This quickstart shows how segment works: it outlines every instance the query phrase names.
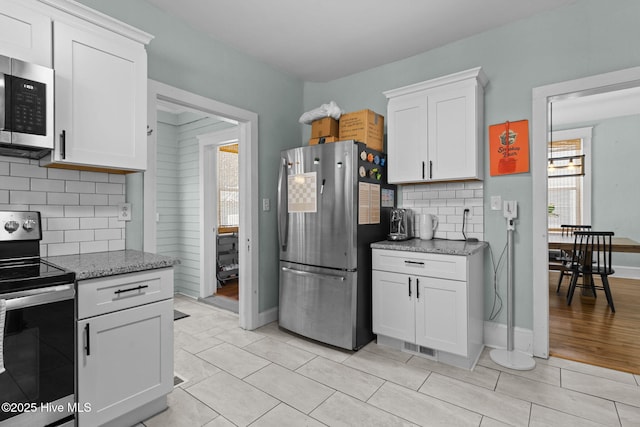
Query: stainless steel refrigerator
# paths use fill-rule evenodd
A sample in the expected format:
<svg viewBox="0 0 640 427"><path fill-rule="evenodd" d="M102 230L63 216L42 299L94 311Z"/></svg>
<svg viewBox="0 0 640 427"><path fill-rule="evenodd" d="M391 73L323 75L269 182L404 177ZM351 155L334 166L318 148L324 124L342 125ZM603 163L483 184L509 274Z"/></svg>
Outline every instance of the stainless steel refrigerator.
<svg viewBox="0 0 640 427"><path fill-rule="evenodd" d="M279 325L283 328L318 341L347 349L358 349L372 340L371 313L371 256L370 243L385 239L389 231L389 213L395 202L395 186L386 184L386 158L384 154L367 148L364 144L350 140L309 146L286 150L281 153L281 167L278 186L278 227L280 252L279 275Z"/></svg>

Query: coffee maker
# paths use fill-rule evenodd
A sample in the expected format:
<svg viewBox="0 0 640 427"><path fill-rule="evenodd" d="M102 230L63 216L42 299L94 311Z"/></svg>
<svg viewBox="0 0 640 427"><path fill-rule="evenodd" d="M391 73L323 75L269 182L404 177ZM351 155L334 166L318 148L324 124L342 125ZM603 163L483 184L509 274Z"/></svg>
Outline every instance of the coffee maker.
<svg viewBox="0 0 640 427"><path fill-rule="evenodd" d="M390 223L390 232L388 236L388 240L399 241L410 239L412 237L412 211L408 209L403 209L395 208L391 210Z"/></svg>

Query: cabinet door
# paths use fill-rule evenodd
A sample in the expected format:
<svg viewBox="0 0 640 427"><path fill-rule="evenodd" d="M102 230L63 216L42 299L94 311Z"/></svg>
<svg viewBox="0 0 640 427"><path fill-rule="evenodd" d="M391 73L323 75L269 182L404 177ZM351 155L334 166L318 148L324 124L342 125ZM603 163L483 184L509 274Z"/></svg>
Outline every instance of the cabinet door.
<svg viewBox="0 0 640 427"><path fill-rule="evenodd" d="M463 82L441 89L430 91L428 99L428 156L432 166L431 177L435 180L469 179L479 177L476 120L476 105L475 86L467 82Z"/></svg>
<svg viewBox="0 0 640 427"><path fill-rule="evenodd" d="M90 405L90 411L78 413L78 425L97 426L110 421L170 392L173 384L173 303L170 299L79 321L77 326L77 374L78 380L77 397L80 409L86 404Z"/></svg>
<svg viewBox="0 0 640 427"><path fill-rule="evenodd" d="M415 298L415 279L408 275L372 270L372 312L373 332L379 334L409 342L414 342L415 338L414 304Z"/></svg>
<svg viewBox="0 0 640 427"><path fill-rule="evenodd" d="M388 156L388 182L393 183L417 182L428 180L429 176L429 166L427 156L427 96L423 91L413 94L401 96L389 100L387 112L387 132L388 142L387 146Z"/></svg>
<svg viewBox="0 0 640 427"><path fill-rule="evenodd" d="M23 1L0 0L0 54L51 68L52 56L51 21L49 17L24 5Z"/></svg>
<svg viewBox="0 0 640 427"><path fill-rule="evenodd" d="M467 319L466 282L417 276L416 280L419 293L416 297L415 315L416 319L416 344L460 355L467 356Z"/></svg>
<svg viewBox="0 0 640 427"><path fill-rule="evenodd" d="M54 67L56 71L56 131L58 135L54 155L54 162L127 170L144 170L146 166L146 78L147 74L146 53L143 45L97 27L75 27L56 21L54 25ZM64 139L60 136L64 131Z"/></svg>

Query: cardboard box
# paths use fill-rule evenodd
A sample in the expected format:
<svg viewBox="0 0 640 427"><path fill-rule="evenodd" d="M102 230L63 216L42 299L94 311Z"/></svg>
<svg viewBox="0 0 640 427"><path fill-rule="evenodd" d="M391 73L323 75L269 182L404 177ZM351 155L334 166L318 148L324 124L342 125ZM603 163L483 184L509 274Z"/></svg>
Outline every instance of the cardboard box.
<svg viewBox="0 0 640 427"><path fill-rule="evenodd" d="M368 148L383 152L384 124L384 117L370 110L367 109L354 112L343 114L340 119L339 124L339 131L338 135L340 140L354 140L365 143Z"/></svg>
<svg viewBox="0 0 640 427"><path fill-rule="evenodd" d="M330 117L326 117L321 119L313 121L312 126L311 138L317 138L331 136L337 137L339 130L339 125L337 120Z"/></svg>
<svg viewBox="0 0 640 427"><path fill-rule="evenodd" d="M328 136L324 137L316 138L311 138L309 141L309 145L316 145L318 144L320 139L323 138L324 138L324 143L330 143L334 142L339 141L339 138L336 136Z"/></svg>

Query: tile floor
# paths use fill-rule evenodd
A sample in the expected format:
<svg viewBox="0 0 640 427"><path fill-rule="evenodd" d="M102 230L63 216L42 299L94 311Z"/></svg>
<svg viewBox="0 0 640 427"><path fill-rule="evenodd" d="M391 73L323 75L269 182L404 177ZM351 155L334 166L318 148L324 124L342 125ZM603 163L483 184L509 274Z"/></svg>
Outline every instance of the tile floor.
<svg viewBox="0 0 640 427"><path fill-rule="evenodd" d="M370 343L359 352L342 351L302 339L279 329L275 323L250 332L240 329L235 314L179 296L175 300L175 308L191 316L174 322L176 374L184 379L169 396L169 409L144 422L144 426L324 426L379 426L412 425L481 426L521 425L526 426L640 426L640 376L633 375L554 358L548 360L536 359L536 368L531 371L513 371L493 364L486 349L474 371L466 371Z"/></svg>

